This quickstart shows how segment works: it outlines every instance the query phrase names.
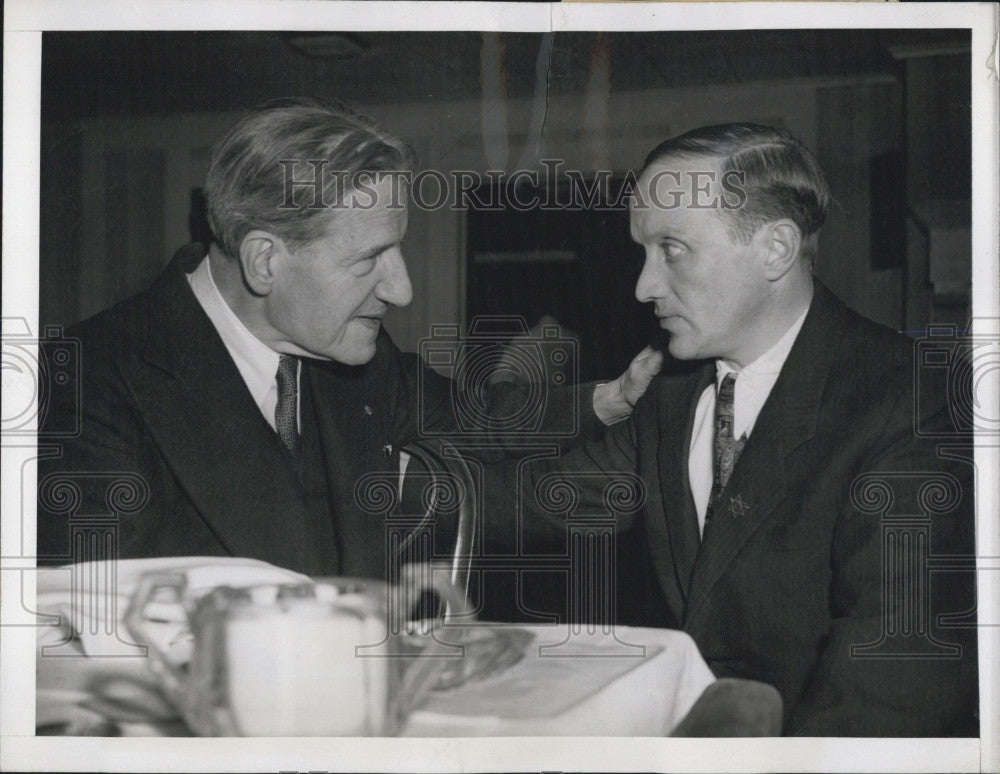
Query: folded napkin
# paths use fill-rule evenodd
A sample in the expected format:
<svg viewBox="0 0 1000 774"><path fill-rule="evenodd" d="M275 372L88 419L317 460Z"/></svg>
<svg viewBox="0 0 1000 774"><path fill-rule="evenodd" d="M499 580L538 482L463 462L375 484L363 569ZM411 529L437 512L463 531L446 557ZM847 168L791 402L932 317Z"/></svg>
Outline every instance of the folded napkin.
<svg viewBox="0 0 1000 774"><path fill-rule="evenodd" d="M36 692L36 724L39 733L57 733L65 735L188 734L175 709L164 697L153 674L145 645L137 642L122 620L142 577L151 573L178 573L186 576L185 602L192 602L217 586L244 587L260 584L309 582L309 577L253 559L206 557L175 557L83 563L37 570L36 611L54 622L50 627L39 627ZM181 664L190 658L192 639L182 607L177 604L152 602L146 607L146 619L154 619L147 631L172 663Z"/></svg>
<svg viewBox="0 0 1000 774"><path fill-rule="evenodd" d="M194 601L215 587L226 585L236 588L268 583L295 583L311 581L307 576L254 559L206 557L171 557L165 558L90 562L54 568L40 568L37 573L37 604L39 613L58 617L58 622L51 627L38 629L42 656L57 655L58 646L73 644L81 654L92 656L139 656L143 653L136 648L122 621L141 578L149 573L181 573L187 580L185 595L187 600ZM182 612L176 604L160 605L154 602L149 607L149 615L174 624L185 624Z"/></svg>

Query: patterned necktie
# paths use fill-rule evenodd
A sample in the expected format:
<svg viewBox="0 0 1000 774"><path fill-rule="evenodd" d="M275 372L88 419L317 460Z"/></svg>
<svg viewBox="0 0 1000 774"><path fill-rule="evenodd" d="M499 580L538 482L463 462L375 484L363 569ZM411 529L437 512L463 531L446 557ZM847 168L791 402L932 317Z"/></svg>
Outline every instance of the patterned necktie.
<svg viewBox="0 0 1000 774"><path fill-rule="evenodd" d="M706 527L715 509L746 441L745 433L739 440L734 440L733 434L734 422L734 412L735 374L728 372L721 383L716 401L714 437L714 473L713 484L706 512Z"/></svg>
<svg viewBox="0 0 1000 774"><path fill-rule="evenodd" d="M275 410L275 428L280 439L283 444L294 457L298 455L300 440L297 424L297 393L298 359L293 356L282 354L279 359L279 364L276 376L278 392L277 404Z"/></svg>

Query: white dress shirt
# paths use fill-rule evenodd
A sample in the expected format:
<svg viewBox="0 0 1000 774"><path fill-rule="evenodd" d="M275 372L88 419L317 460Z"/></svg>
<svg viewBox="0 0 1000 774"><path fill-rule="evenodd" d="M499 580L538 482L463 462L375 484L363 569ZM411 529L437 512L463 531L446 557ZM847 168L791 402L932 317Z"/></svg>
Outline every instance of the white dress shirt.
<svg viewBox="0 0 1000 774"><path fill-rule="evenodd" d="M275 414L277 403L277 372L280 355L257 338L239 319L222 296L213 278L208 257L206 257L188 277L192 291L219 334L229 353L236 365L252 397L272 429L276 429ZM301 376L301 360L298 367Z"/></svg>
<svg viewBox="0 0 1000 774"><path fill-rule="evenodd" d="M277 372L280 355L258 339L239 319L222 296L213 278L208 257L206 257L188 277L192 292L213 324L234 361L252 397L270 426L276 431L275 411L277 404ZM410 456L401 452L398 491L401 497L404 476ZM301 428L301 391L297 392L297 419ZM300 359L297 380L301 384L301 363Z"/></svg>
<svg viewBox="0 0 1000 774"><path fill-rule="evenodd" d="M689 453L689 481L701 531L704 527L705 517L714 477L713 443L714 439L714 418L717 392L726 374L735 372L734 397L734 417L733 438L738 439L745 435L749 438L757 418L775 383L806 317L808 308L771 348L751 363L737 371L721 360L716 360L716 383L706 388L700 398L696 408Z"/></svg>

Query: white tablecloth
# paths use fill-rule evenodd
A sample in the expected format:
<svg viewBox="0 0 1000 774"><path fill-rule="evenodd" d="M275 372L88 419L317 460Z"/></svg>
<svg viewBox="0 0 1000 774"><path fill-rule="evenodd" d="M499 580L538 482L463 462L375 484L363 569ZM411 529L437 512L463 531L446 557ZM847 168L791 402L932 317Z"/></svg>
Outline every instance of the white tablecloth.
<svg viewBox="0 0 1000 774"><path fill-rule="evenodd" d="M679 631L622 627L595 631L567 625L527 626L509 624L517 642L524 642L522 657L513 665L450 690L432 691L426 702L411 715L403 736L514 736L547 735L663 736L678 723L714 678L689 636ZM308 580L300 575L253 560L193 558L124 561L38 570L38 612L60 616L60 625L39 629L36 718L40 733L53 732L74 735L190 735L161 692L145 658L121 621L139 578L147 572L179 571L187 575L189 592L196 595L219 585L239 586ZM187 645L183 621L168 625L164 641Z"/></svg>

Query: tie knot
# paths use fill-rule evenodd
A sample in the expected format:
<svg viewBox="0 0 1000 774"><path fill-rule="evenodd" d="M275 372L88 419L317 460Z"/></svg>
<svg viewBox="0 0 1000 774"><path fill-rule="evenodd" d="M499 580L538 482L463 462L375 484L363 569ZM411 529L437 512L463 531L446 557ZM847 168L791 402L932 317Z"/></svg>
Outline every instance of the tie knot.
<svg viewBox="0 0 1000 774"><path fill-rule="evenodd" d="M299 439L297 417L297 391L298 359L294 356L282 354L279 358L279 364L276 376L277 388L277 404L275 408L275 428L282 443L294 456L298 454L299 446Z"/></svg>
<svg viewBox="0 0 1000 774"><path fill-rule="evenodd" d="M295 356L285 354L281 354L279 358L279 363L276 378L280 390L286 387L294 387L297 382L298 360Z"/></svg>
<svg viewBox="0 0 1000 774"><path fill-rule="evenodd" d="M736 373L730 372L725 375L719 388L718 401L725 404L732 404L734 400Z"/></svg>

